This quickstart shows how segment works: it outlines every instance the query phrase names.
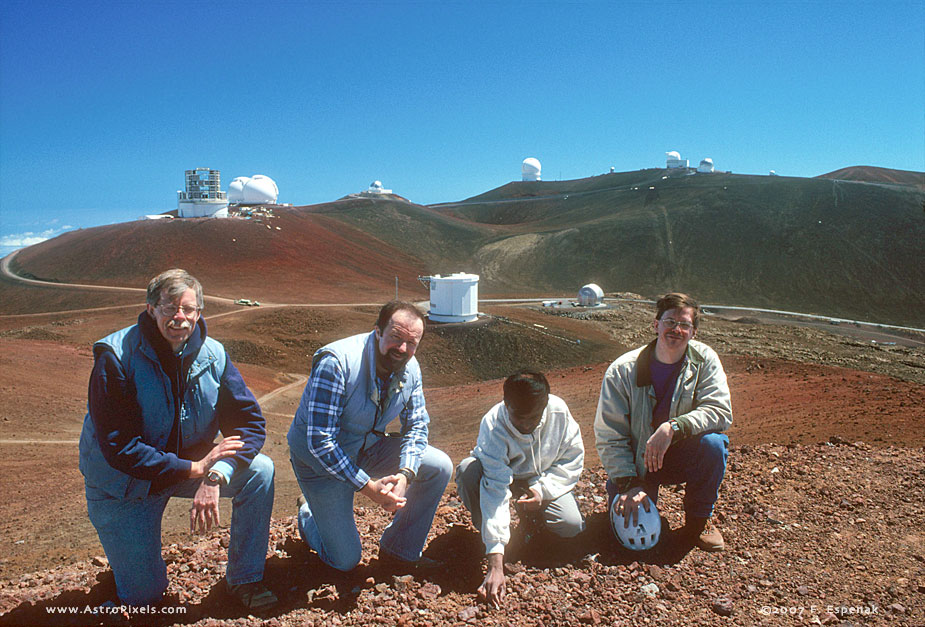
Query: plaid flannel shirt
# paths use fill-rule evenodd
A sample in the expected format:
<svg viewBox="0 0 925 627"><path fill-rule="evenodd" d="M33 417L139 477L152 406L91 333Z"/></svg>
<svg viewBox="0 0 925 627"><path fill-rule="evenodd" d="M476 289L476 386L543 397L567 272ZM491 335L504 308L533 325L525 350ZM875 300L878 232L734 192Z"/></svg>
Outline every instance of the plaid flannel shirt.
<svg viewBox="0 0 925 627"><path fill-rule="evenodd" d="M327 471L341 480L351 483L358 490L363 488L371 477L345 453L336 440L340 428L338 422L346 404L345 376L336 358L331 355L323 355L314 366L309 382L308 396L297 411L306 413L308 447L311 453ZM418 382L409 402L400 413L402 443L399 466L417 472L423 452L427 445L429 420L422 388ZM376 378L380 399L387 392L388 382L384 385Z"/></svg>

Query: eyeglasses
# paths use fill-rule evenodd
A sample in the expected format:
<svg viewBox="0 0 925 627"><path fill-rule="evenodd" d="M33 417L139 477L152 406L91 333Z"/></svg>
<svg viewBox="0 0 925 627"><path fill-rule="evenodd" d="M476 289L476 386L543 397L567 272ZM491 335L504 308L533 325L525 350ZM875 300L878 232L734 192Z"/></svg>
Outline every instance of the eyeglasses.
<svg viewBox="0 0 925 627"><path fill-rule="evenodd" d="M157 307L164 316L171 317L176 315L178 311L182 311L183 315L188 318L200 311L200 307L188 306L178 306L171 304L162 304Z"/></svg>
<svg viewBox="0 0 925 627"><path fill-rule="evenodd" d="M667 328L672 329L679 328L684 331L689 332L694 328L693 324L688 322L683 322L679 321L669 318L663 318L660 320Z"/></svg>

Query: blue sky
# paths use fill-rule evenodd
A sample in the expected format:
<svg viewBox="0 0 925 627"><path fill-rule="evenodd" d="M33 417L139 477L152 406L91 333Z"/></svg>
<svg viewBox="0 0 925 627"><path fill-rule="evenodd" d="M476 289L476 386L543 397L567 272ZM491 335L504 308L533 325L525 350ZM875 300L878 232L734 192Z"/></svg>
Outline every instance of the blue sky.
<svg viewBox="0 0 925 627"><path fill-rule="evenodd" d="M925 171L925 5L921 2L641 2L637 3L321 2L0 2L0 254L65 230L127 220L174 208L185 168L209 167L221 170L225 189L233 177L264 174L278 181L281 202L313 205L365 189L374 178L416 203L459 201L518 178L523 158L540 158L544 180L579 178L601 173L663 166L665 151L676 150L693 163L710 156L718 169L746 173L813 176L854 164Z"/></svg>

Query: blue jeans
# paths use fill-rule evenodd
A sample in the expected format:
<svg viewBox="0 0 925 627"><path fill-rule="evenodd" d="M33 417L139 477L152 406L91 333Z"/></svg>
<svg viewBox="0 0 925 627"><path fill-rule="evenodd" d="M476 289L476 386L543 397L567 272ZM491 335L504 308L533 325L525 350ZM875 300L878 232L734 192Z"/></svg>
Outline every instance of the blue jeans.
<svg viewBox="0 0 925 627"><path fill-rule="evenodd" d="M291 462L306 502L297 513L301 536L325 563L341 571L350 571L361 561L361 542L354 518L354 486L327 473L312 456L298 456L291 450ZM413 561L420 559L437 507L452 473L452 463L447 455L434 447L427 446L415 479L406 490L406 505L397 511L380 538L380 551L404 560ZM401 437L385 437L360 453L357 464L372 477L380 477L398 472Z"/></svg>
<svg viewBox="0 0 925 627"><path fill-rule="evenodd" d="M657 505L659 485L664 484L677 484L686 483L683 505L686 515L701 518L709 518L712 514L714 505L717 499L720 485L724 477L728 455L729 440L725 434L716 432L708 432L689 437L671 445L666 452L661 470L654 472L648 472L643 480L643 486L652 503ZM617 494L612 482L609 478L606 484L608 496L608 504L611 505Z"/></svg>
<svg viewBox="0 0 925 627"><path fill-rule="evenodd" d="M134 606L154 604L160 601L167 587L166 566L161 554L161 521L168 499L173 496L192 498L201 483L201 479L189 479L160 493L137 499L118 499L89 484L85 485L89 517L95 528L114 574L119 598L123 603ZM226 578L233 585L262 581L269 537L269 525L274 495L274 465L269 457L259 453L249 466L235 471L229 484L221 487L220 496L232 498L233 504Z"/></svg>

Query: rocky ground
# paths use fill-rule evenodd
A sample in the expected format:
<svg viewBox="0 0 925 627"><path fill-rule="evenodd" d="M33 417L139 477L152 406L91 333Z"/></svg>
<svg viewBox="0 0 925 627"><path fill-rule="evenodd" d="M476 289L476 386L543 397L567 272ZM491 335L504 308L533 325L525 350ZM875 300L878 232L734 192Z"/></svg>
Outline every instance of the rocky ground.
<svg viewBox="0 0 925 627"><path fill-rule="evenodd" d="M259 616L245 615L220 586L228 531L224 529L194 543L164 547L170 582L164 614L133 617L133 624L269 625L631 625L644 624L767 625L790 624L885 624L920 625L925 623L925 509L920 496L925 488L925 452L920 448L874 448L862 442L850 443L835 437L829 442L797 446L769 445L733 447L715 518L728 544L725 552L712 554L679 548L669 532L653 554L633 553L620 549L610 535L603 496L604 476L600 468L586 470L577 491L589 528L569 543L540 536L525 545L516 530L509 556L507 603L500 611L479 603L474 592L482 579L481 542L455 492L449 490L437 514L426 556L445 561L448 568L427 575L394 573L379 566L374 540L388 522L382 511L358 502L357 521L365 540L363 564L350 575L327 569L301 542L293 518L273 520L266 581L282 600L279 608ZM125 617L102 617L90 613L114 593L114 583L103 558L0 581L0 624L101 624L126 621ZM663 488L659 505L669 528L681 525L681 492Z"/></svg>
<svg viewBox="0 0 925 627"><path fill-rule="evenodd" d="M262 616L246 616L221 587L228 528L196 540L183 533L184 506L165 517L164 541L171 588L162 614L134 615L134 624L278 625L615 624L925 624L925 542L921 493L925 487L925 345L919 332L886 337L883 330L792 320L770 324L754 316L706 317L697 336L721 353L735 398L731 457L715 516L728 544L721 554L679 551L668 534L662 551L647 556L619 550L608 529L603 498L604 477L594 449L591 425L603 370L621 351L651 340L652 305L624 302L593 312L493 305L485 308L493 317L477 325L432 330L421 352L432 416L432 440L458 461L470 450L481 414L497 400L501 376L516 365L529 363L549 371L554 392L567 399L585 437L587 470L577 490L589 529L572 543L539 537L525 547L517 531L510 549L508 602L502 611L480 605L474 593L482 578L481 543L451 485L435 520L426 555L447 562L448 568L426 576L389 572L378 564L375 540L389 519L361 498L355 511L365 547L363 564L348 576L327 568L300 541L291 515L297 488L288 471L285 433L299 395L275 399L268 414L268 452L278 464L277 495L265 581L282 599L280 607ZM6 317L0 321L0 364L4 373L0 445L10 452L0 460L4 554L0 556L0 625L91 624L124 620L91 613L114 594L113 580L85 511L74 446L83 414L90 359L89 342L126 322L122 309L71 316ZM229 346L258 397L299 378L313 348L342 334L369 329L371 312L359 307L340 310L279 309L215 317L210 326ZM670 528L681 525L680 493L663 489L660 506ZM34 383L50 377L59 393L50 396ZM48 465L49 451L62 463ZM51 506L41 495L56 494Z"/></svg>

